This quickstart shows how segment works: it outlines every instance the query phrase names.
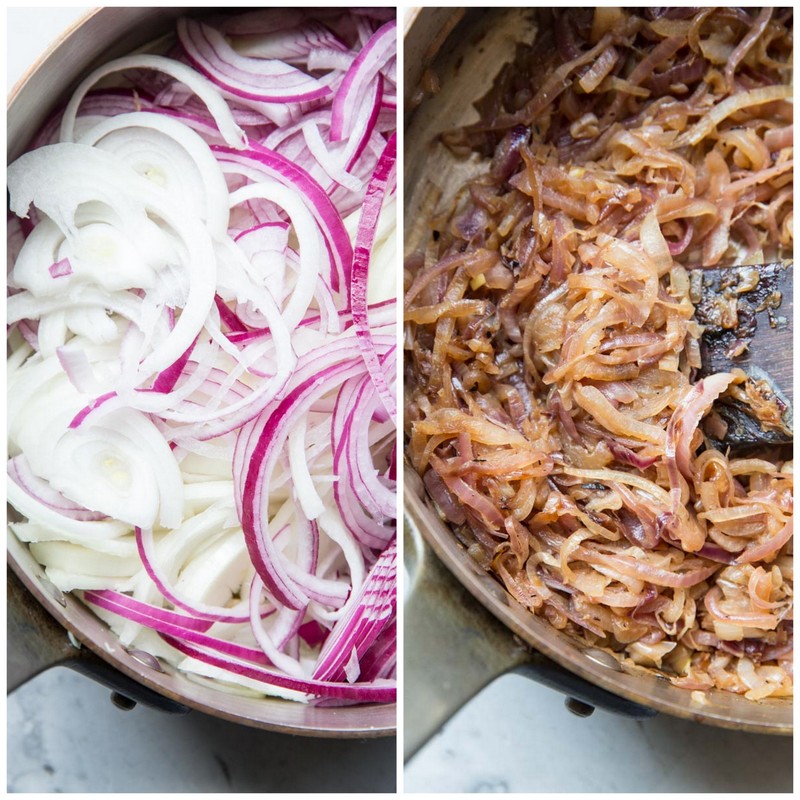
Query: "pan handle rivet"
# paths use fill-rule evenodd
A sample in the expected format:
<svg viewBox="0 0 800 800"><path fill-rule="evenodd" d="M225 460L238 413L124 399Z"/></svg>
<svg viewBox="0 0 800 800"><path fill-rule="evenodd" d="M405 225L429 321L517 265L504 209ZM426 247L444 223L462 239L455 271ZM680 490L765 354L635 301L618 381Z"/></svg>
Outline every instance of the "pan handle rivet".
<svg viewBox="0 0 800 800"><path fill-rule="evenodd" d="M115 691L111 693L111 702L119 709L127 711L131 710L136 707L136 702L128 697Z"/></svg>
<svg viewBox="0 0 800 800"><path fill-rule="evenodd" d="M591 716L595 711L595 707L576 698L568 697L565 701L566 708L574 715L584 718Z"/></svg>
<svg viewBox="0 0 800 800"><path fill-rule="evenodd" d="M588 648L583 651L584 656L596 664L617 671L621 671L621 666L619 662L614 656L607 652L598 648Z"/></svg>
<svg viewBox="0 0 800 800"><path fill-rule="evenodd" d="M162 673L164 671L160 663L156 657L145 651L137 649L129 649L127 652L131 657L141 664L149 668Z"/></svg>

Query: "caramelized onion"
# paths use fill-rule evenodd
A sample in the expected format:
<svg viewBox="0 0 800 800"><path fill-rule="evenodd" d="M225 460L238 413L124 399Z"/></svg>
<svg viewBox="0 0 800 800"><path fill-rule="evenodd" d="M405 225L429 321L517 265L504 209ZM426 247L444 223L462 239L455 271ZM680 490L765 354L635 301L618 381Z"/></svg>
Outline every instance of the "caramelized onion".
<svg viewBox="0 0 800 800"><path fill-rule="evenodd" d="M749 400L747 385L738 370L696 377L704 365L695 306L705 298L695 268L757 257L792 247L791 12L732 8L620 9L550 10L554 25L540 24L537 42L524 46L477 105L481 120L441 138L460 157L471 154L469 180L450 199L426 210L428 226L415 225L406 250L425 255L409 262L406 301L407 452L435 503L468 551L520 604L587 646L602 646L695 692L715 688L755 699L791 694L791 604L792 470L784 452L767 450L744 458L713 448L729 434L719 404ZM740 314L736 296L721 307L734 323ZM751 404L762 423L770 424L769 408Z"/></svg>

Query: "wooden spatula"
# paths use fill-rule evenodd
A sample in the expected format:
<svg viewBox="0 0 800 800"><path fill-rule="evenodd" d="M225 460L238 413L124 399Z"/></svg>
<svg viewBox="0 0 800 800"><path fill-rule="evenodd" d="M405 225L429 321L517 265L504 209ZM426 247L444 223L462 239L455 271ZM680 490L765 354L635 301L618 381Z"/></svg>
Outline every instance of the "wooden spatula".
<svg viewBox="0 0 800 800"><path fill-rule="evenodd" d="M706 434L723 448L740 449L768 445L789 444L793 437L792 403L793 399L792 339L793 325L792 264L789 260L759 265L690 270L692 300L696 308L696 319L705 327L701 342L702 374L730 371L738 366L751 378L739 400L723 398L714 405L715 416L706 423ZM767 403L777 412L769 424L762 424L754 409Z"/></svg>

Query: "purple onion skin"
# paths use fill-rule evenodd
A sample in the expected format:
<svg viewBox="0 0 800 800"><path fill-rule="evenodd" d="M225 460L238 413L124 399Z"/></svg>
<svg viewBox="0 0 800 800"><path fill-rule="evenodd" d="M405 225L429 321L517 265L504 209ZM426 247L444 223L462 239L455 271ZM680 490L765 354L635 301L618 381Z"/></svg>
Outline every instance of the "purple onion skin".
<svg viewBox="0 0 800 800"><path fill-rule="evenodd" d="M468 242L473 242L477 236L484 231L488 223L489 219L488 215L484 209L478 206L474 206L454 222L454 228L459 237Z"/></svg>
<svg viewBox="0 0 800 800"><path fill-rule="evenodd" d="M559 54L564 62L573 61L581 56L581 52L578 46L577 41L568 10L563 10L559 13L557 13L554 26L556 42Z"/></svg>
<svg viewBox="0 0 800 800"><path fill-rule="evenodd" d="M741 641L730 641L720 640L719 645L719 649L735 656L741 657L745 656L757 663L763 658L764 652L767 647L767 643L759 639L745 639Z"/></svg>
<svg viewBox="0 0 800 800"><path fill-rule="evenodd" d="M694 226L692 222L687 222L684 234L681 240L677 242L668 241L668 245L670 253L673 256L681 255L690 244L694 233Z"/></svg>
<svg viewBox="0 0 800 800"><path fill-rule="evenodd" d="M516 125L508 131L498 145L493 158L490 170L491 177L496 181L505 182L512 176L523 160L519 152L520 146L528 142L530 135L530 129L522 125Z"/></svg>
<svg viewBox="0 0 800 800"><path fill-rule="evenodd" d="M741 552L737 553L732 553L710 543L706 543L701 549L697 551L696 555L707 559L713 561L724 564L733 564Z"/></svg>
<svg viewBox="0 0 800 800"><path fill-rule="evenodd" d="M647 525L635 514L623 506L616 513L620 521L623 534L633 546L638 546L646 550L652 550L657 546L660 540L660 536L655 527Z"/></svg>
<svg viewBox="0 0 800 800"><path fill-rule="evenodd" d="M466 520L466 516L462 507L455 501L439 475L433 469L429 469L425 474L423 478L423 482L430 496L435 502L437 506L448 522L452 524L459 525L464 524Z"/></svg>
<svg viewBox="0 0 800 800"><path fill-rule="evenodd" d="M656 462L657 458L653 457L646 458L640 456L636 453L623 445L613 440L607 440L608 445L611 452L617 461L643 470L651 466Z"/></svg>
<svg viewBox="0 0 800 800"><path fill-rule="evenodd" d="M705 75L709 65L704 58L694 57L686 61L677 64L663 72L651 76L649 84L655 96L659 96L667 93L673 84L690 83L700 80Z"/></svg>

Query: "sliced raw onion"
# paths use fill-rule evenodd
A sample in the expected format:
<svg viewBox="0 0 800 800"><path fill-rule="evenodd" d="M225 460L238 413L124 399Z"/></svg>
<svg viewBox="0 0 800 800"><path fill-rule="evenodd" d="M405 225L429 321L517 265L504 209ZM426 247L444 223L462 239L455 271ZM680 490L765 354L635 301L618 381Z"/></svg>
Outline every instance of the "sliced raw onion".
<svg viewBox="0 0 800 800"><path fill-rule="evenodd" d="M10 228L8 501L26 521L10 524L57 587L78 592L125 646L239 690L325 704L393 702L396 696L396 401L395 264L396 52L394 12L265 10L204 22L181 18L170 55L142 53L110 61L90 73L7 172L11 208L21 221Z"/></svg>

